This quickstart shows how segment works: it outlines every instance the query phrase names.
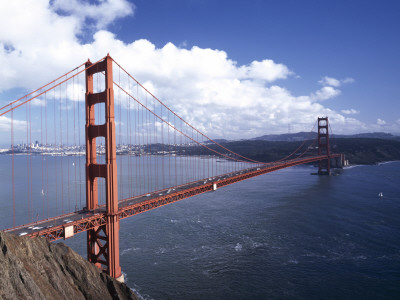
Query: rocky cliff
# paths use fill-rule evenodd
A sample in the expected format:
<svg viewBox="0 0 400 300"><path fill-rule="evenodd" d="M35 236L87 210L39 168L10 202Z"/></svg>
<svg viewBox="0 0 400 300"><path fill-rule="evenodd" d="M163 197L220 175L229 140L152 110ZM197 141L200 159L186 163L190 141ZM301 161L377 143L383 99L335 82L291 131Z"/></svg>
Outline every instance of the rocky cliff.
<svg viewBox="0 0 400 300"><path fill-rule="evenodd" d="M126 285L118 282L102 272L96 267L84 259L75 252L63 244L52 244L42 238L17 237L13 235L0 232L0 299L72 299L138 299Z"/></svg>

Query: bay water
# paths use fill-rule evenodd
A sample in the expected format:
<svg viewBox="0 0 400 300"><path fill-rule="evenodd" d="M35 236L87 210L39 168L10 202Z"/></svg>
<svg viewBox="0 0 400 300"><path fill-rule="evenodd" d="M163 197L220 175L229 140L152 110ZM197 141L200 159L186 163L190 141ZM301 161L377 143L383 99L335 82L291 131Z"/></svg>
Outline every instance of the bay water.
<svg viewBox="0 0 400 300"><path fill-rule="evenodd" d="M345 169L339 176L321 176L309 175L316 170L310 166L293 167L257 177L204 194L189 198L121 221L120 240L120 262L128 285L144 299L400 299L400 161L372 166L356 166ZM86 258L85 233L64 242ZM382 191L383 197L378 196Z"/></svg>
<svg viewBox="0 0 400 300"><path fill-rule="evenodd" d="M340 176L313 176L314 168L307 166L295 167L264 175L220 189L214 192L203 194L121 221L120 242L121 266L129 286L134 289L145 299L400 299L400 162L386 164L346 168ZM79 243L71 239L71 245L79 250ZM384 197L377 196L381 191Z"/></svg>

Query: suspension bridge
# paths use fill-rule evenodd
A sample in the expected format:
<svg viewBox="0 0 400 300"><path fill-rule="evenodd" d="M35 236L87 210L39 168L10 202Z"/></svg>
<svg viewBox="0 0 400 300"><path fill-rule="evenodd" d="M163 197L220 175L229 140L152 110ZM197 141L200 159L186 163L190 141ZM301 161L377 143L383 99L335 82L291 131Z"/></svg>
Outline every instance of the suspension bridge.
<svg viewBox="0 0 400 300"><path fill-rule="evenodd" d="M122 279L119 258L119 236L120 220L199 194L216 190L227 185L292 166L310 163L318 163L318 175L331 174L331 159L343 160L343 155L330 152L328 117L317 119L317 139L306 140L290 154L277 161L265 163L253 160L230 150L224 145L216 142L187 122L168 107L132 76L111 57L109 55L94 63L88 61L40 88L0 108L0 120L3 124L2 144L12 145L0 154L2 179L7 189L2 192L4 205L1 224L5 231L20 235L45 237L50 241L70 238L81 232L87 232L87 259L113 277Z"/></svg>

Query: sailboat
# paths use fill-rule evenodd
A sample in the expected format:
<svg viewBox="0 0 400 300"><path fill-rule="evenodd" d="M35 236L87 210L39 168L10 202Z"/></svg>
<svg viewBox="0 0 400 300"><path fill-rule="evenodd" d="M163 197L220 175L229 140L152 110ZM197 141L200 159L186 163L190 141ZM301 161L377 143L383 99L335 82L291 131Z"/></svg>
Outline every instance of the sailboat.
<svg viewBox="0 0 400 300"><path fill-rule="evenodd" d="M383 198L383 193L381 192L377 195L381 198Z"/></svg>

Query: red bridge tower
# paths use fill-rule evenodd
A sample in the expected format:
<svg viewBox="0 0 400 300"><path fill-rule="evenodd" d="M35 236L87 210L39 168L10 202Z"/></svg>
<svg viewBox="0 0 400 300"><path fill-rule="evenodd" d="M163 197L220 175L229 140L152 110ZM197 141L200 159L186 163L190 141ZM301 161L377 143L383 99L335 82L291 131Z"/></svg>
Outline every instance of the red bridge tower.
<svg viewBox="0 0 400 300"><path fill-rule="evenodd" d="M318 154L321 155L327 155L329 159L319 161L318 172L319 175L330 175L330 155L329 134L329 128L328 117L323 117L325 118L318 118Z"/></svg>
<svg viewBox="0 0 400 300"><path fill-rule="evenodd" d="M103 61L93 64L88 60L86 64L86 95L85 99L86 107L86 125L85 129L86 141L86 201L88 211L98 207L98 177L105 178L106 192L106 224L87 231L87 246L88 260L107 272L111 276L123 281L119 260L119 232L118 199L115 126L114 113L114 101L112 67L112 58L108 55ZM106 153L105 158L105 164L98 164L96 160L96 137L104 137ZM95 93L93 87L93 75L101 72L105 74L105 90L101 92ZM105 104L105 120L103 124L95 124L95 104Z"/></svg>

